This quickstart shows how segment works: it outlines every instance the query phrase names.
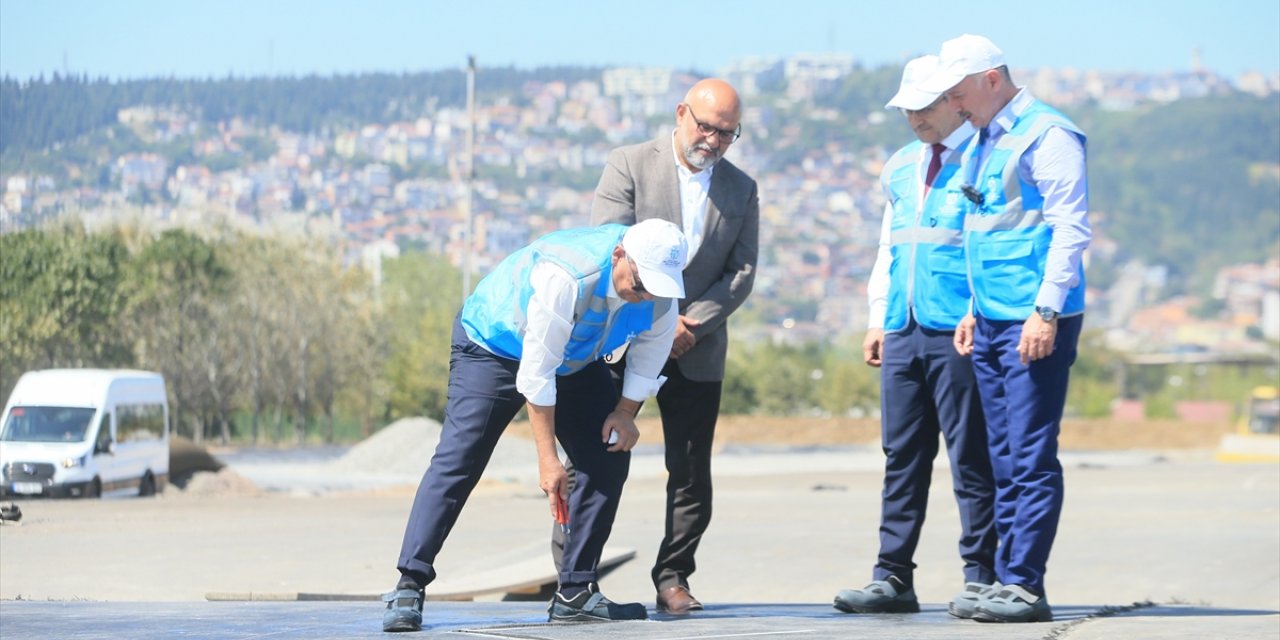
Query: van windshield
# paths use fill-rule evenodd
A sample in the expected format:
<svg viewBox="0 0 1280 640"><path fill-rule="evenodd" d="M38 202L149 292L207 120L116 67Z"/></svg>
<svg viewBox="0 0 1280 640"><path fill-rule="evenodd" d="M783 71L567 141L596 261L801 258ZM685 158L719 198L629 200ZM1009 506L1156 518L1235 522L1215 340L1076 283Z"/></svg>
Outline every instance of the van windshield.
<svg viewBox="0 0 1280 640"><path fill-rule="evenodd" d="M90 408L56 407L38 406L16 406L11 409L5 420L3 429L0 433L0 440L7 441L46 442L84 442L96 409Z"/></svg>

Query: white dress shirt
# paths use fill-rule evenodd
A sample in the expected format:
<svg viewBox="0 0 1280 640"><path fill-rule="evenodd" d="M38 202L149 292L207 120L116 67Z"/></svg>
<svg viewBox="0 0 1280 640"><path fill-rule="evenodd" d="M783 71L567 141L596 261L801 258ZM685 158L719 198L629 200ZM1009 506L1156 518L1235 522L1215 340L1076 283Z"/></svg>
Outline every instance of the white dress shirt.
<svg viewBox="0 0 1280 640"><path fill-rule="evenodd" d="M578 281L561 266L545 261L534 265L529 278L534 292L529 301L522 353L516 379L517 390L532 404L542 406L556 405L556 371L563 362L565 350L573 328L578 289ZM627 357L622 396L641 403L655 394L664 380L660 373L669 355L677 321L677 305L673 302L666 313L648 330L631 339ZM626 300L620 298L611 280L608 286L609 327Z"/></svg>
<svg viewBox="0 0 1280 640"><path fill-rule="evenodd" d="M870 307L868 319L868 329L883 329L887 310L887 302L890 286L890 278L889 271L892 260L891 247L891 237L893 210L892 203L887 202L883 215L877 258L868 280L867 290ZM945 164L956 148L975 133L974 127L966 121L942 141L945 148L942 153L941 162ZM924 177L933 154L932 146L925 144L917 164L917 178L916 183L918 207L923 208L925 195Z"/></svg>
<svg viewBox="0 0 1280 640"><path fill-rule="evenodd" d="M1073 133L1059 127L1052 127L1030 146L1018 161L1018 178L1035 184L1044 199L1043 212L1046 223L1053 229L1042 280L1034 305L1061 311L1070 289L1079 284L1079 271L1083 253L1091 242L1091 228L1088 218L1086 159L1082 140ZM993 119L987 127L988 143L981 149L983 165L994 145L1012 126L1017 117L1035 99L1027 90L1021 88L1013 99Z"/></svg>
<svg viewBox="0 0 1280 640"><path fill-rule="evenodd" d="M675 142L673 130L673 157L676 167L681 200L682 228L688 243L688 263L692 261L704 237L709 188L715 164L695 173L684 166L679 157L679 145Z"/></svg>

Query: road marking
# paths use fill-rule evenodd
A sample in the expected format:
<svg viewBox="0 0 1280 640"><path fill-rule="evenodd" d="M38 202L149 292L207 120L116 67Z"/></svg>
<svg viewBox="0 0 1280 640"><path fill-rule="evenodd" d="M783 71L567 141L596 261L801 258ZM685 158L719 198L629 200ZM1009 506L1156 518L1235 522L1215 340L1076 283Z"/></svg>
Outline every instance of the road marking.
<svg viewBox="0 0 1280 640"><path fill-rule="evenodd" d="M667 638L663 640L703 640L715 638L734 638L800 634L816 632L812 629L803 629L801 630L772 631L714 635L687 636L672 638Z"/></svg>

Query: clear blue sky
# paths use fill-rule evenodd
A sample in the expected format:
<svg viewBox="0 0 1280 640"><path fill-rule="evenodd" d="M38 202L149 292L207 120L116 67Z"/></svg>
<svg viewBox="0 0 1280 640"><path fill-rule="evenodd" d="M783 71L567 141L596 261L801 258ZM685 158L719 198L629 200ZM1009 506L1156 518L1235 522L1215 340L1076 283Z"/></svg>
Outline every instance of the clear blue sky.
<svg viewBox="0 0 1280 640"><path fill-rule="evenodd" d="M1198 46L1204 66L1232 78L1249 69L1271 74L1280 70L1280 0L1259 0L745 0L711 3L658 0L360 0L0 0L0 73L22 79L65 69L99 78L246 76L418 71L463 67L469 53L483 66L622 65L661 66L714 72L730 61L748 55L782 56L799 53L847 52L867 66L901 62L911 56L935 51L942 40L966 32L985 34L1004 50L1011 66L1155 72L1190 69L1192 50Z"/></svg>

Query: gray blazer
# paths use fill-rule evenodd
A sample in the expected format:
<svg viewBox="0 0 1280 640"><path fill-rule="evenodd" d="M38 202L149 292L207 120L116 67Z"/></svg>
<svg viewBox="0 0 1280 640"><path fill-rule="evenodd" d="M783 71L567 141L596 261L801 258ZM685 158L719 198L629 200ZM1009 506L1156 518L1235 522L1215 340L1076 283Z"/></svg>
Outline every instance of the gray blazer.
<svg viewBox="0 0 1280 640"><path fill-rule="evenodd" d="M680 370L687 378L697 381L723 381L728 342L727 319L744 301L752 290L758 256L759 206L756 181L722 157L715 165L709 189L704 239L693 259L684 270L686 297L679 302L679 313L702 323L693 330L696 346L677 360ZM610 153L592 202L591 215L593 224L616 222L629 225L650 218L661 218L682 226L681 203L671 134L647 142L618 148Z"/></svg>

